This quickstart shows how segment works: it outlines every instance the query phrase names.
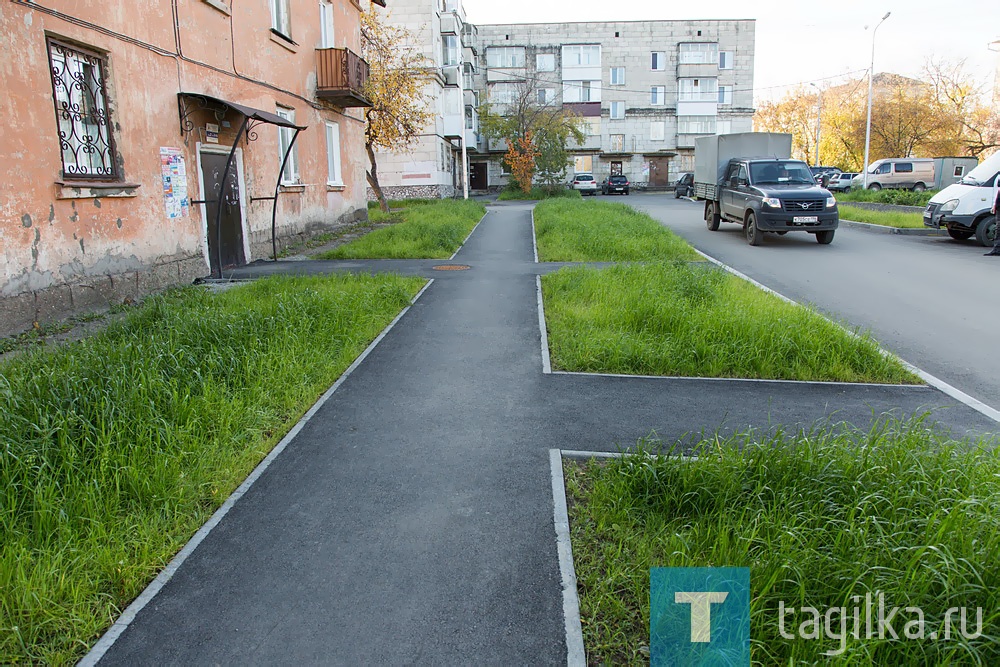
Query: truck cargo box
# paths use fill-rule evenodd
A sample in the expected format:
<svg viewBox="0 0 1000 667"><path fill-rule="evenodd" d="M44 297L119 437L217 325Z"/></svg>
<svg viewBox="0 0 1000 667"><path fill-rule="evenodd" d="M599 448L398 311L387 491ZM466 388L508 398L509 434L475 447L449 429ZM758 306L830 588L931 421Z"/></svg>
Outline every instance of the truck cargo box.
<svg viewBox="0 0 1000 667"><path fill-rule="evenodd" d="M760 157L791 158L792 135L783 133L749 132L699 137L695 139L695 154L694 191L697 197L701 193L715 192L715 187L724 178L726 166L732 158ZM712 187L703 187L699 188L699 184Z"/></svg>

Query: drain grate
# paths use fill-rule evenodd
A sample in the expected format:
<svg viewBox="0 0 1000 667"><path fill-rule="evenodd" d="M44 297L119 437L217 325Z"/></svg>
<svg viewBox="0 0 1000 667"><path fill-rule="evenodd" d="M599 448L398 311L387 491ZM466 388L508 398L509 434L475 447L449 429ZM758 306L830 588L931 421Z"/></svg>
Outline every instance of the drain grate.
<svg viewBox="0 0 1000 667"><path fill-rule="evenodd" d="M467 265L453 264L448 264L444 265L438 265L433 267L434 270L445 271L461 271L470 269L471 267Z"/></svg>

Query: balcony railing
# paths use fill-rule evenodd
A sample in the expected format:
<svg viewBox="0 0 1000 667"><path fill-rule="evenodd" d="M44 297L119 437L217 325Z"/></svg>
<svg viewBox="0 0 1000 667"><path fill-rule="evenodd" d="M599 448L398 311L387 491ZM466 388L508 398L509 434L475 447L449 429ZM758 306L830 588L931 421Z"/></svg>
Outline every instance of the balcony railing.
<svg viewBox="0 0 1000 667"><path fill-rule="evenodd" d="M369 64L359 56L346 48L317 49L317 97L340 107L370 107L370 103L365 97L363 91L369 76Z"/></svg>

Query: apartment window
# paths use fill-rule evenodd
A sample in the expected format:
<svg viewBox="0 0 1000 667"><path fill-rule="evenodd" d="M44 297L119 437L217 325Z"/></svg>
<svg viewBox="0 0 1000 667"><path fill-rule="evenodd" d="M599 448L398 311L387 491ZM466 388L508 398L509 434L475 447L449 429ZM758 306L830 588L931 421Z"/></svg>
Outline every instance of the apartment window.
<svg viewBox="0 0 1000 667"><path fill-rule="evenodd" d="M651 105L665 105L665 86L652 86L650 89L651 101Z"/></svg>
<svg viewBox="0 0 1000 667"><path fill-rule="evenodd" d="M477 122L476 113L473 107L469 106L465 106L465 129L474 131L478 129L477 126Z"/></svg>
<svg viewBox="0 0 1000 667"><path fill-rule="evenodd" d="M575 173L593 173L593 156L585 155L587 156L574 156L574 169Z"/></svg>
<svg viewBox="0 0 1000 667"><path fill-rule="evenodd" d="M291 148L284 170L281 175L281 184L291 185L300 183L297 155L297 146L291 144L296 131L292 128L278 126L279 150L279 166L286 153ZM277 107L276 114L280 117L292 123L295 121L295 113L293 108Z"/></svg>
<svg viewBox="0 0 1000 667"><path fill-rule="evenodd" d="M625 119L625 103L622 101L614 101L610 103L610 119Z"/></svg>
<svg viewBox="0 0 1000 667"><path fill-rule="evenodd" d="M490 86L488 90L488 98L490 103L497 104L513 104L517 98L518 91L516 83L495 83Z"/></svg>
<svg viewBox="0 0 1000 667"><path fill-rule="evenodd" d="M694 78L681 78L679 82L678 97L679 101L694 102L716 102L718 97L717 79L713 78L706 78L702 79Z"/></svg>
<svg viewBox="0 0 1000 667"><path fill-rule="evenodd" d="M733 52L729 51L723 51L719 53L719 69L733 69Z"/></svg>
<svg viewBox="0 0 1000 667"><path fill-rule="evenodd" d="M525 49L522 47L491 47L487 49L487 66L493 68L523 68L525 65Z"/></svg>
<svg viewBox="0 0 1000 667"><path fill-rule="evenodd" d="M718 86L718 104L723 104L727 105L732 104L732 98L733 86Z"/></svg>
<svg viewBox="0 0 1000 667"><path fill-rule="evenodd" d="M567 103L592 102L600 101L600 81L566 81L563 85L563 101Z"/></svg>
<svg viewBox="0 0 1000 667"><path fill-rule="evenodd" d="M601 136L601 117L589 117L584 119L584 130L587 136Z"/></svg>
<svg viewBox="0 0 1000 667"><path fill-rule="evenodd" d="M327 182L331 185L342 185L341 158L340 141L339 124L335 122L326 122L326 137L328 164L328 177Z"/></svg>
<svg viewBox="0 0 1000 667"><path fill-rule="evenodd" d="M651 70L656 71L663 71L666 67L666 52L651 52Z"/></svg>
<svg viewBox="0 0 1000 667"><path fill-rule="evenodd" d="M732 121L728 120L717 120L716 123L716 134L728 134L732 132Z"/></svg>
<svg viewBox="0 0 1000 667"><path fill-rule="evenodd" d="M460 45L458 36L454 35L445 35L442 39L443 66L454 66L460 64Z"/></svg>
<svg viewBox="0 0 1000 667"><path fill-rule="evenodd" d="M624 148L625 134L612 134L610 137L610 152L615 153L619 153L624 152Z"/></svg>
<svg viewBox="0 0 1000 667"><path fill-rule="evenodd" d="M679 46L679 62L682 64L715 63L719 62L718 49L717 43L681 43Z"/></svg>
<svg viewBox="0 0 1000 667"><path fill-rule="evenodd" d="M650 141L663 141L665 138L665 121L652 121L650 125Z"/></svg>
<svg viewBox="0 0 1000 667"><path fill-rule="evenodd" d="M555 99L555 90L552 88L539 88L537 91L537 99L538 103L544 105L553 103Z"/></svg>
<svg viewBox="0 0 1000 667"><path fill-rule="evenodd" d="M612 67L610 70L610 85L625 85L625 67Z"/></svg>
<svg viewBox="0 0 1000 667"><path fill-rule="evenodd" d="M290 21L290 17L288 0L269 0L270 4L272 23L271 27L275 31L288 38L291 38Z"/></svg>
<svg viewBox="0 0 1000 667"><path fill-rule="evenodd" d="M562 57L563 67L586 66L594 66L600 64L601 54L599 45L570 45L562 47Z"/></svg>
<svg viewBox="0 0 1000 667"><path fill-rule="evenodd" d="M114 180L119 178L106 94L106 57L49 39L48 44L49 58L59 136L64 178Z"/></svg>
<svg viewBox="0 0 1000 667"><path fill-rule="evenodd" d="M536 54L536 70L549 72L555 70L555 54Z"/></svg>
<svg viewBox="0 0 1000 667"><path fill-rule="evenodd" d="M320 48L332 48L335 46L334 33L334 13L332 3L324 0L319 3L320 15L320 27L321 33Z"/></svg>
<svg viewBox="0 0 1000 667"><path fill-rule="evenodd" d="M716 130L716 116L679 116L677 121L678 125L678 134L715 134Z"/></svg>

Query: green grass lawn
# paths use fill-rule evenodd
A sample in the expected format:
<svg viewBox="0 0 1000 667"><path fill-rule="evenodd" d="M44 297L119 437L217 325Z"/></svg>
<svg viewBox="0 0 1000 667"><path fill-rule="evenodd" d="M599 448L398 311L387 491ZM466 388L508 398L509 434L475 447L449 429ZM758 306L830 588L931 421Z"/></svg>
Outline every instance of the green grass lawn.
<svg viewBox="0 0 1000 667"><path fill-rule="evenodd" d="M552 187L542 186L536 186L532 188L530 192L526 193L518 188L506 187L500 194L498 199L502 201L515 200L542 200L556 198L581 199L580 192L572 188L565 187L560 185Z"/></svg>
<svg viewBox="0 0 1000 667"><path fill-rule="evenodd" d="M696 447L697 462L635 454L602 463L564 463L574 556L588 664L648 664L643 649L649 645L649 567L750 567L751 584L751 648L753 665L827 664L831 659L823 652L844 650L835 664L869 665L1000 664L1000 451L953 442L931 429L923 418L902 422L883 422L867 433L828 428L801 434L780 433L760 439L747 435L706 439ZM814 618L801 608L847 607L848 619L861 604L859 638L852 637L853 620L849 620L843 643L836 639L801 639L801 622ZM893 606L901 608L892 625L900 641L881 640L867 637L863 612L866 593L884 596L886 615ZM904 639L904 626L918 616L904 607L919 607L925 615L924 640ZM957 614L951 616L950 640L944 641L944 616L951 607L968 607L965 637ZM785 633L796 635L794 640L780 637L779 602L798 611L785 619ZM840 616L833 614L832 630L840 635ZM980 627L975 608L984 609ZM981 627L983 637L967 640Z"/></svg>
<svg viewBox="0 0 1000 667"><path fill-rule="evenodd" d="M625 205L603 202L562 199L541 202L534 209L537 248L540 261L657 261L675 259L697 261L702 258L682 239L652 218Z"/></svg>
<svg viewBox="0 0 1000 667"><path fill-rule="evenodd" d="M846 192L836 193L837 201L854 201L913 206L926 207L929 201L937 191L929 190L920 193L901 189L891 189L873 190L853 189Z"/></svg>
<svg viewBox="0 0 1000 667"><path fill-rule="evenodd" d="M897 359L883 355L874 340L866 335L854 337L813 310L789 304L732 275L706 265L676 262L638 265L632 264L604 268L568 267L542 278L545 315L553 367L569 371L706 377L759 378L820 381L920 383Z"/></svg>
<svg viewBox="0 0 1000 667"><path fill-rule="evenodd" d="M370 212L370 220L377 222L399 219L403 221L388 227L376 230L356 240L327 252L315 255L316 259L376 259L380 258L397 259L441 259L451 257L485 213L485 208L481 203L471 200L438 200L433 202L420 202L405 206L399 211L392 211L388 216L377 210ZM399 202L392 202L393 207L399 206Z"/></svg>
<svg viewBox="0 0 1000 667"><path fill-rule="evenodd" d="M0 663L68 664L76 661L307 410L422 287L423 279L381 275L266 279L218 293L192 287L155 297L93 337L63 346L38 350L0 364L0 607Z"/></svg>
<svg viewBox="0 0 1000 667"><path fill-rule="evenodd" d="M924 228L922 213L908 213L889 211L873 211L839 203L839 214L841 219L898 228Z"/></svg>

